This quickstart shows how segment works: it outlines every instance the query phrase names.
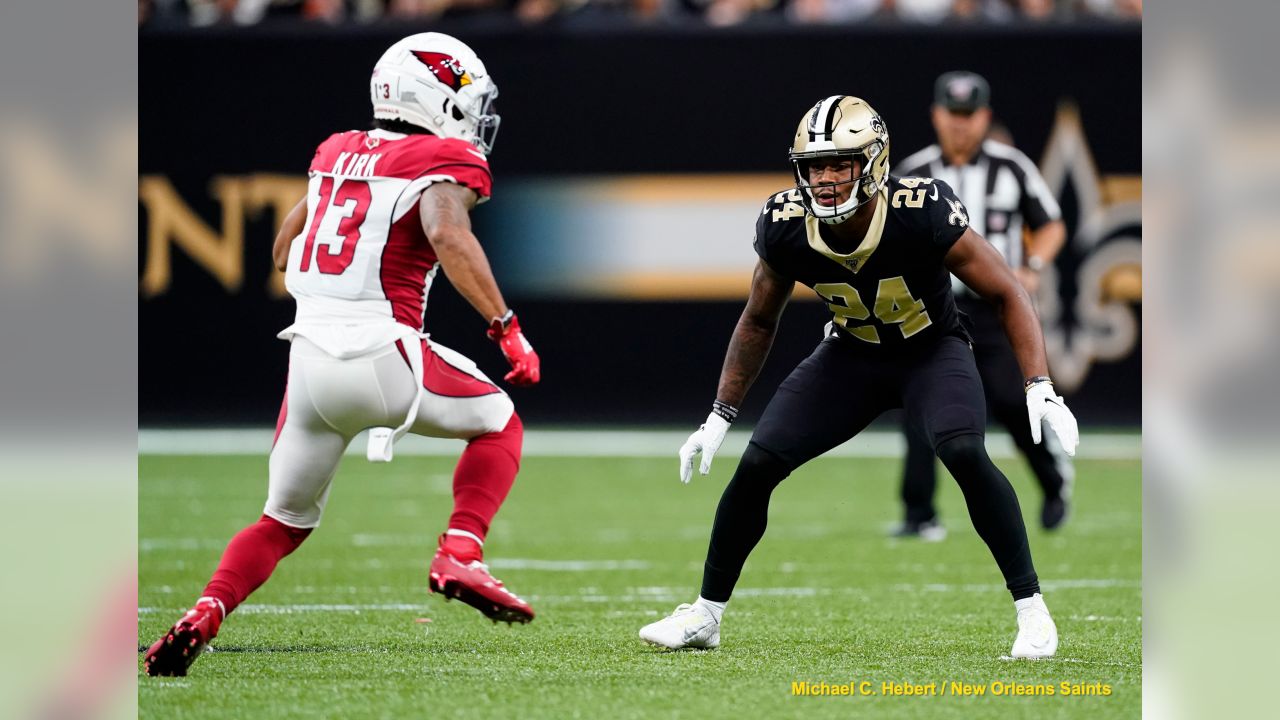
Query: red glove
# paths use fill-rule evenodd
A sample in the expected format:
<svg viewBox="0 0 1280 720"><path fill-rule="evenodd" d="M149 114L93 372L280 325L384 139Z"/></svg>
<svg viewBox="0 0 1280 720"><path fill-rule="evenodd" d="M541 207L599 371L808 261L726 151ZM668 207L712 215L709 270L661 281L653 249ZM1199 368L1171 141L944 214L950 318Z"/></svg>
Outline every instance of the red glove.
<svg viewBox="0 0 1280 720"><path fill-rule="evenodd" d="M513 369L503 378L512 385L527 386L538 383L540 379L540 359L522 332L514 312L509 310L503 318L494 318L487 332L488 337L498 343L503 354Z"/></svg>

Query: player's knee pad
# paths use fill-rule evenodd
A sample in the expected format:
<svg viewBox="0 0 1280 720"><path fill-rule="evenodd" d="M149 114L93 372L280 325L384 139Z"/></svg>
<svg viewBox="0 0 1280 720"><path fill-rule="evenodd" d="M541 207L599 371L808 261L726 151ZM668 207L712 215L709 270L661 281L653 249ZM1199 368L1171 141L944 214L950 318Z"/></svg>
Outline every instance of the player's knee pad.
<svg viewBox="0 0 1280 720"><path fill-rule="evenodd" d="M952 474L958 480L984 470L991 462L986 450L983 434L969 433L954 436L940 443L936 449L937 455Z"/></svg>
<svg viewBox="0 0 1280 720"><path fill-rule="evenodd" d="M327 501L330 484L328 479L315 480L315 474L297 472L290 474L275 471L274 467L263 514L274 519L285 526L293 528L311 529L319 526Z"/></svg>
<svg viewBox="0 0 1280 720"><path fill-rule="evenodd" d="M509 453L518 463L521 457L523 441L523 424L518 414L513 410L506 424L501 430L485 433L468 441L473 445L497 447Z"/></svg>
<svg viewBox="0 0 1280 720"><path fill-rule="evenodd" d="M485 440L492 440L500 438L509 438L522 439L523 435L523 424L517 413L512 409L508 418L505 423L500 427L482 432L470 438L469 442Z"/></svg>
<svg viewBox="0 0 1280 720"><path fill-rule="evenodd" d="M741 458L733 478L733 482L743 481L771 489L788 476L792 469L789 465L772 453L753 443L749 443Z"/></svg>
<svg viewBox="0 0 1280 720"><path fill-rule="evenodd" d="M505 427L499 433L511 438L513 438L518 441L522 440L524 427L521 419L518 414L513 410L509 420Z"/></svg>
<svg viewBox="0 0 1280 720"><path fill-rule="evenodd" d="M323 505L311 500L299 500L269 495L268 499L263 510L264 517L268 517L278 522L281 526L290 528L311 530L318 526L323 514Z"/></svg>

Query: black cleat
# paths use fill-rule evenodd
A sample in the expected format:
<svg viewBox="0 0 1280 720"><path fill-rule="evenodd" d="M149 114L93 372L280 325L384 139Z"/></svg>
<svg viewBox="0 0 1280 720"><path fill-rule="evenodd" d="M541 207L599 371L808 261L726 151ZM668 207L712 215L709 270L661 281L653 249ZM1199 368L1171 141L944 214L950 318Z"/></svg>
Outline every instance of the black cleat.
<svg viewBox="0 0 1280 720"><path fill-rule="evenodd" d="M1055 530L1064 524L1069 514L1069 502L1060 495L1046 498L1041 511L1041 523L1043 528L1050 531Z"/></svg>

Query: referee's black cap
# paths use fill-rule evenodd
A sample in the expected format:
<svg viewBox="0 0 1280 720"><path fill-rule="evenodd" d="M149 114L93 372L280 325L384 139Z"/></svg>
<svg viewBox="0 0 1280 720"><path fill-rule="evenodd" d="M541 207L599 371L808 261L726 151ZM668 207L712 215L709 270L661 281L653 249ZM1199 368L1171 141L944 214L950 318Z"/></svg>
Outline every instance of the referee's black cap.
<svg viewBox="0 0 1280 720"><path fill-rule="evenodd" d="M954 112L972 112L990 105L990 89L987 80L977 73L966 71L950 71L939 76L935 84L935 104Z"/></svg>

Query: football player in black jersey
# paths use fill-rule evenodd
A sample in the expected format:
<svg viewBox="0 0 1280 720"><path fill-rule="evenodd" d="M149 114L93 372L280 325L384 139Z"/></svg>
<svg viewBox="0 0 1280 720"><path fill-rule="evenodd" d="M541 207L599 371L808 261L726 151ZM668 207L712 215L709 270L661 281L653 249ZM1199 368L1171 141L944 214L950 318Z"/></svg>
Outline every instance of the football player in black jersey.
<svg viewBox="0 0 1280 720"><path fill-rule="evenodd" d="M950 272L996 306L1025 378L1028 418L1037 440L1044 420L1071 454L1079 441L1075 419L1051 387L1039 321L1030 299L996 250L969 227L966 209L947 184L927 178L900 178L889 175L889 135L883 120L864 100L850 96L832 96L819 101L801 119L790 153L797 186L769 198L757 220L755 248L759 256L749 300L731 337L711 414L680 450L682 482L690 481L694 456L701 452L700 472L707 475L714 455L768 354L780 316L798 280L826 299L833 316L828 335L780 386L765 410L717 508L699 599L639 631L643 640L666 648L718 647L721 616L748 556L765 531L769 498L774 488L800 465L853 437L884 411L902 407L912 428L925 438L960 485L974 526L992 553L1014 598L1018 631L1011 653L1014 658L1048 658L1056 652L1057 631L1041 596L1018 501L1008 481L989 459L984 444L986 402L972 352L951 294Z"/></svg>

